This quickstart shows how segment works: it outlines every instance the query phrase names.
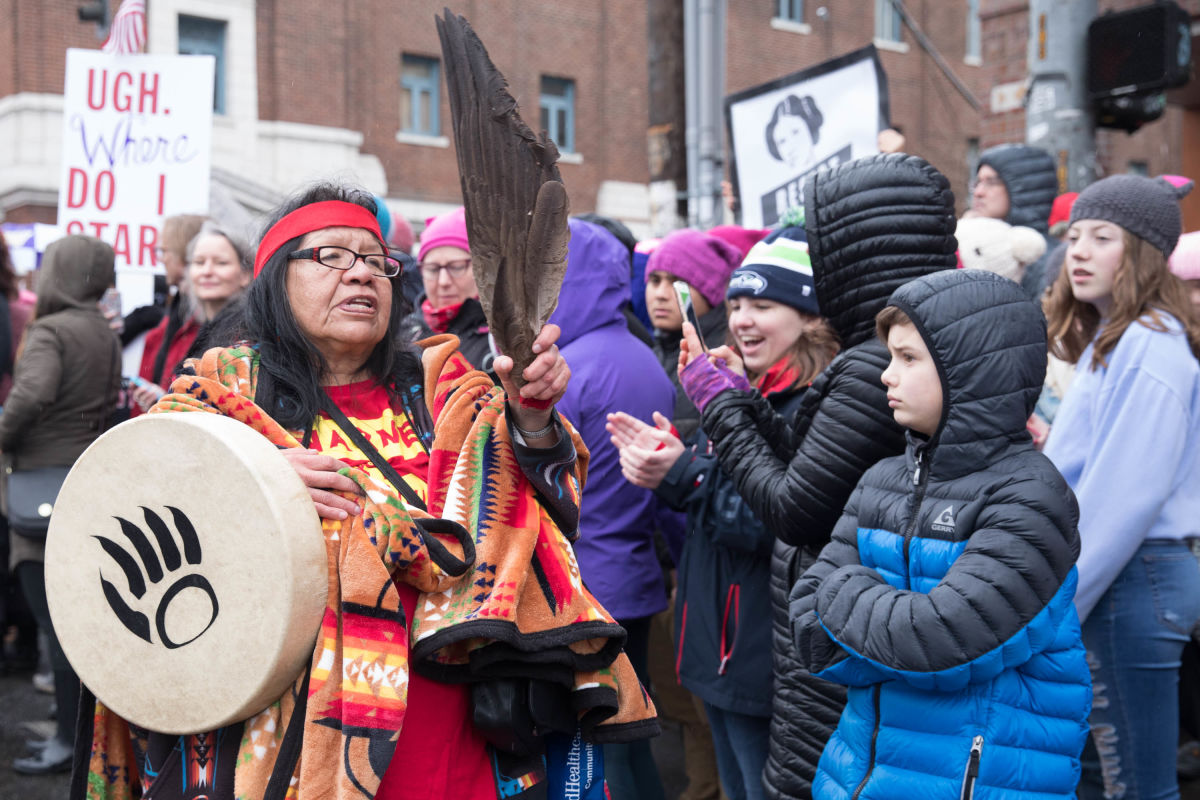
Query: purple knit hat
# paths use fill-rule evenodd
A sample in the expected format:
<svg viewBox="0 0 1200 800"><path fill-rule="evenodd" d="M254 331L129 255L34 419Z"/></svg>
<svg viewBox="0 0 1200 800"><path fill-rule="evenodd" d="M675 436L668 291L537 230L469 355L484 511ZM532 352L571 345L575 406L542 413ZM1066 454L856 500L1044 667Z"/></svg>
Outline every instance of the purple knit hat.
<svg viewBox="0 0 1200 800"><path fill-rule="evenodd" d="M646 267L646 274L656 271L666 271L686 281L706 298L714 308L722 304L730 274L740 265L742 254L738 249L718 238L693 229L682 229L666 236L651 254Z"/></svg>
<svg viewBox="0 0 1200 800"><path fill-rule="evenodd" d="M453 210L427 220L426 227L421 235L417 261L422 261L429 250L441 246L454 246L468 252L470 251L465 218L465 208L461 206Z"/></svg>

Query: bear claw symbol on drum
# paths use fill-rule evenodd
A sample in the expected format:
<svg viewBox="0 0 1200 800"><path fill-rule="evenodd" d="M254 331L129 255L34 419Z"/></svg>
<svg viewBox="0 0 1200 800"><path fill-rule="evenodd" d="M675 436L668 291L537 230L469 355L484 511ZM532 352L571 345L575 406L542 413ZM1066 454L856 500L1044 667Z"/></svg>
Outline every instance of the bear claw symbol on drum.
<svg viewBox="0 0 1200 800"><path fill-rule="evenodd" d="M157 552L144 531L135 524L121 517L116 517L122 532L132 546L133 553L107 537L95 536L102 548L122 570L127 580L128 592L140 607L155 607L154 616L159 642L169 649L179 648L197 639L210 628L218 616L219 604L210 582L198 572L187 570L184 564L199 567L202 555L199 538L193 525L186 515L175 507L167 506L182 544L182 553L170 529L159 515L141 505L146 525L158 544ZM147 642L153 644L149 616L126 602L120 591L100 573L102 588L109 606L126 629ZM204 607L205 597L212 613L203 627L194 623L207 612L168 615L168 608L182 596L189 612ZM188 572L176 579L162 592L155 591L181 570ZM175 637L168 634L168 627L174 628ZM190 588L198 591L184 593ZM148 588L147 579L153 586Z"/></svg>

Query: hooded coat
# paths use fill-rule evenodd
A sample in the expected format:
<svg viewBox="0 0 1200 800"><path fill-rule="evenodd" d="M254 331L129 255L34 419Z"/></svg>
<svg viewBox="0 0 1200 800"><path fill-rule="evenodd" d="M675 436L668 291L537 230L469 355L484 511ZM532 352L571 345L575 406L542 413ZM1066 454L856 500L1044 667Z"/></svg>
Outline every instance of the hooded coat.
<svg viewBox="0 0 1200 800"><path fill-rule="evenodd" d="M821 551L858 479L877 460L903 452L903 432L893 421L880 376L888 361L886 349L874 336L874 319L894 290L913 278L955 266L954 199L945 176L917 156L890 154L864 158L809 178L806 188L806 232L819 306L839 336L842 351L804 394L793 421L782 417L758 393L729 390L717 396L704 411L703 421L725 472L735 481L739 492L776 540L771 565L774 691L768 759L764 772L765 789L771 798L806 798L821 754L838 721L844 702L844 688L804 674L793 653L787 615L788 594L793 584Z"/></svg>
<svg viewBox="0 0 1200 800"><path fill-rule="evenodd" d="M1088 734L1091 684L1075 608L1078 506L1063 477L1035 447L1024 425L1040 393L1045 371L1046 330L1041 312L1014 283L990 273L966 270L933 275L901 287L889 301L911 319L936 364L943 400L939 426L930 438L908 432L906 454L882 461L864 474L820 557L793 589L790 611L796 650L805 669L850 687L846 709L821 759L813 787L813 798L877 800L924 797L1072 798L1079 778L1079 756Z"/></svg>
<svg viewBox="0 0 1200 800"><path fill-rule="evenodd" d="M1058 243L1048 235L1049 216L1058 191L1056 164L1052 155L1045 150L1022 144L1005 144L990 148L981 154L978 166L991 166L1004 183L1009 197L1009 212L1003 220L1011 225L1032 227L1045 237L1048 252ZM1021 284L1032 297L1040 297L1046 266L1046 254L1027 267Z"/></svg>
<svg viewBox="0 0 1200 800"><path fill-rule="evenodd" d="M24 348L15 368L13 386L0 415L0 447L13 469L26 470L50 466L70 466L100 434L115 406L120 386L120 343L96 303L115 279L113 248L91 236L71 235L53 243L46 249L39 273L35 318L26 328ZM24 560L41 560L43 542L13 536L11 561L14 565Z"/></svg>
<svg viewBox="0 0 1200 800"><path fill-rule="evenodd" d="M611 234L593 223L571 218L568 263L556 310L549 321L561 327L558 345L572 372L570 383L556 410L576 427L591 454L575 549L583 579L592 593L618 621L650 616L666 608L666 591L653 540L659 508L653 493L628 482L621 473L618 453L605 427L607 414L621 410L653 426L653 411L669 416L676 402L672 384L660 367L651 349L630 332L622 309L630 294L629 251Z"/></svg>
<svg viewBox="0 0 1200 800"><path fill-rule="evenodd" d="M35 317L27 328L24 349L15 369L14 384L0 417L0 450L12 458L15 469L72 464L101 432L115 403L120 381L120 342L96 304L114 280L114 254L111 246L91 237L73 234L48 246L40 269Z"/></svg>

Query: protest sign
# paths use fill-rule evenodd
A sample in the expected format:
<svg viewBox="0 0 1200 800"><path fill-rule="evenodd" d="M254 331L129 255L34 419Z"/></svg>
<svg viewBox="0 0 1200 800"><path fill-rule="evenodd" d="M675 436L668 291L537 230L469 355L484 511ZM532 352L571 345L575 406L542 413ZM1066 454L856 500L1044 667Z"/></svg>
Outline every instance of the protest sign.
<svg viewBox="0 0 1200 800"><path fill-rule="evenodd" d="M888 126L888 96L886 78L874 45L726 97L725 112L732 152L732 173L734 190L741 203L741 224L750 228L773 227L790 207L803 205L803 183L808 174L877 152L877 134Z"/></svg>
<svg viewBox="0 0 1200 800"><path fill-rule="evenodd" d="M114 246L124 313L152 301L154 272L162 272L155 255L162 218L179 213L206 213L208 205L211 161L212 111L215 61L212 56L112 55L92 50L68 49L64 102L63 156L57 221L64 234L82 233L100 238Z"/></svg>

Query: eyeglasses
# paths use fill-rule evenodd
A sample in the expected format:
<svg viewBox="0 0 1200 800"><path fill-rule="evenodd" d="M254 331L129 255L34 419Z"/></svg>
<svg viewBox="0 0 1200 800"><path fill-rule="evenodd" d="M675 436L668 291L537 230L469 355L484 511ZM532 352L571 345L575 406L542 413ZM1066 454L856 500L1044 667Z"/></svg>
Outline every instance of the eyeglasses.
<svg viewBox="0 0 1200 800"><path fill-rule="evenodd" d="M973 193L976 187L983 185L986 188L1004 187L1004 182L1000 177L990 177L972 179L969 184L969 191Z"/></svg>
<svg viewBox="0 0 1200 800"><path fill-rule="evenodd" d="M462 277L471 267L471 259L464 259L457 261L453 261L440 264L429 262L422 262L419 264L423 277L435 280L443 269L448 272L452 279L456 279Z"/></svg>
<svg viewBox="0 0 1200 800"><path fill-rule="evenodd" d="M288 254L288 260L300 260L311 259L326 267L343 271L351 269L360 259L376 277L394 277L400 273L402 265L400 261L386 254L361 254L344 247L330 245L310 248L294 251Z"/></svg>

